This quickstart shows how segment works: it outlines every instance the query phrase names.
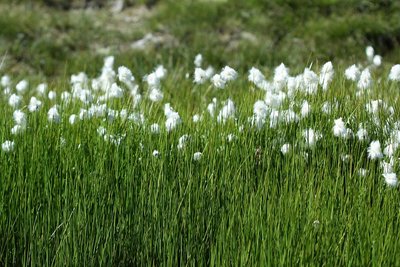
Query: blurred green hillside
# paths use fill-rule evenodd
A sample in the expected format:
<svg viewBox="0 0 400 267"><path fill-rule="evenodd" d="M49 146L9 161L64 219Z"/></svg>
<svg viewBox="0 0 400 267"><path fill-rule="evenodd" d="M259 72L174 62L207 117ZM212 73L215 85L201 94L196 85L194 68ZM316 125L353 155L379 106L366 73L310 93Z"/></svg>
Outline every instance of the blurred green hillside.
<svg viewBox="0 0 400 267"><path fill-rule="evenodd" d="M116 10L115 1L86 1L42 0L38 1L20 0L11 1L0 0L0 55L3 60L3 70L23 75L28 74L37 74L51 78L84 70L94 75L102 64L102 58L109 54L115 55L118 63L134 67L139 74L144 74L156 64L162 64L170 68L175 67L192 68L193 57L198 53L202 53L209 63L217 67L229 64L241 70L246 70L253 65L274 66L283 62L293 69L301 69L312 62L332 60L337 64L351 64L365 59L364 50L367 45L373 45L377 54L383 55L383 61L392 64L400 61L399 45L400 39L400 1L380 0L376 1L296 0L289 1L281 0L262 1L250 0L179 0L152 1L148 0L126 1L122 9Z"/></svg>

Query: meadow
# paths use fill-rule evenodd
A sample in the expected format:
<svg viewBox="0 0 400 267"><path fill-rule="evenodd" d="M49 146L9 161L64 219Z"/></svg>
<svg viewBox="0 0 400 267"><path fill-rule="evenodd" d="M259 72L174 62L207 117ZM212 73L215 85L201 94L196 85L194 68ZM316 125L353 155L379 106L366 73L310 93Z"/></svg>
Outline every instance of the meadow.
<svg viewBox="0 0 400 267"><path fill-rule="evenodd" d="M361 14L377 22L373 30L379 37L368 40L376 46L370 46L360 35L372 36L367 26L340 44L314 30L304 40L332 43L331 46L303 51L304 45L290 52L296 30L269 43L264 39L248 42L252 37L241 32L239 42L232 31L228 42L218 30L213 32L210 25L199 23L205 18L224 26L234 25L257 29L269 23L260 16L229 14L240 7L255 15L269 6L257 1L235 2L229 7L224 1L208 4L186 1L180 6L167 1L148 13L148 17L133 29L119 28L118 15L109 18L110 28L102 27L110 14L105 11L57 11L40 14L39 10L48 11L47 7L13 4L10 12L0 8L1 39L0 102L3 107L0 112L0 266L115 266L159 265L266 266L309 265L398 266L400 213L398 184L400 131L399 91L400 69L396 37L390 39L394 48L386 47L380 36L393 36L391 20L383 20L384 7L362 6L366 12ZM335 12L345 9L338 1L331 5L322 2L319 11L327 9L334 15L319 19L337 26ZM147 44L145 49L138 49L146 32L157 30L162 44ZM318 17L314 9L304 8L301 14L313 19ZM191 17L186 13L193 4L199 8ZM172 11L181 15L177 23L169 18ZM286 26L294 26L298 21L288 19ZM305 26L315 30L319 22ZM274 36L279 35L279 26L275 25ZM156 22L161 20L167 31ZM397 11L395 2L390 10Z"/></svg>

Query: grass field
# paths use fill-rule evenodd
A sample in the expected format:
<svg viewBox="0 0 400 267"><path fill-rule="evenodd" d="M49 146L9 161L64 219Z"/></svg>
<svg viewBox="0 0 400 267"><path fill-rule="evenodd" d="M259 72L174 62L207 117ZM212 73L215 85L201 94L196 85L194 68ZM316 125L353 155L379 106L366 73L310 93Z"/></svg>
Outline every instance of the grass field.
<svg viewBox="0 0 400 267"><path fill-rule="evenodd" d="M396 174L399 170L400 118L399 91L400 65L393 66L399 58L396 18L399 6L396 2L384 1L377 3L364 2L318 1L312 6L299 6L289 1L272 1L267 4L255 1L182 1L180 5L170 1L161 2L151 9L136 5L117 14L104 10L57 10L31 1L0 4L1 97L0 132L0 266L115 266L158 265L269 266L314 265L399 266L400 198ZM150 31L152 41L141 46ZM342 19L336 15L346 11Z"/></svg>

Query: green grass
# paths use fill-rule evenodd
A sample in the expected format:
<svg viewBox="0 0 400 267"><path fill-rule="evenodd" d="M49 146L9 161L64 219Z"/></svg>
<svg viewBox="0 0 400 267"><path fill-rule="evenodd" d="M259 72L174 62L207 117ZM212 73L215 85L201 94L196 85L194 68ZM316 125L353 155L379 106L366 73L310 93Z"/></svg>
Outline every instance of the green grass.
<svg viewBox="0 0 400 267"><path fill-rule="evenodd" d="M395 1L304 1L166 1L159 2L147 12L133 6L116 15L105 9L83 10L55 9L35 1L0 1L0 55L4 60L0 75L10 74L12 94L18 81L27 79L30 85L19 108L28 115L25 133L12 135L14 109L7 104L9 95L0 92L0 143L13 139L16 148L10 152L0 151L0 266L92 266L181 265L248 266L315 265L400 266L397 254L399 250L400 200L399 189L386 185L380 163L390 159L369 160L367 150L371 141L380 140L383 150L400 117L398 83L386 81L391 65L399 61L399 4ZM265 93L246 80L251 65L259 68L271 81L275 66L285 61L294 77L309 66L317 73L326 60L333 60L336 73L328 91L310 95L299 92L283 102L281 109L292 108L299 117L302 103L306 99L311 106L311 114L295 123L280 123L272 129L268 118L260 131L251 126L248 119L252 114L255 101L265 98ZM106 102L108 108L118 111L125 109L130 113L143 113L146 122L140 124L118 117L111 121L104 117L81 120L70 126L68 117L92 106L75 100L66 105L60 98L62 92L71 90L69 79L71 74L85 71L90 79L99 76L105 55L115 54L115 68L123 64L132 70L143 98L140 106L134 107L126 89L123 98ZM356 96L357 84L344 79L345 67L358 62L367 67L363 48L371 44L383 58L383 66L371 69L374 85L361 97ZM208 82L200 86L193 83L194 57L198 52L204 55L204 66L213 65L218 73L226 63L239 71L239 78L229 83L224 90L217 90ZM159 104L148 100L148 88L142 77L152 71L160 63L169 70L166 79L161 81L164 98ZM343 139L333 136L334 119L340 118L356 133L360 122L369 132L369 140ZM228 98L234 101L236 108L235 118L222 125L207 113L207 106L215 96L218 100L216 116ZM137 51L129 46L149 32L164 36L172 36L173 40ZM164 103L170 103L182 119L182 125L170 132L165 131ZM365 110L365 104L380 98L395 109L393 115L382 107L376 116L382 123L376 126L374 117ZM302 132L310 127L324 135L313 147L307 147ZM57 91L57 100L37 96L35 89L40 82L47 82L50 90ZM61 123L48 123L47 111L58 103ZM122 137L118 146L98 135L100 125L117 138ZM30 113L27 106L32 95L44 102L39 112ZM320 111L324 101L339 103L330 115ZM177 148L179 137L189 133L190 139L182 151ZM292 144L290 152L284 156L280 150L284 143ZM162 131L152 135L149 127L158 122ZM398 150L394 155L394 172L399 173ZM203 120L197 124L192 121L193 114L203 114ZM138 16L138 22L126 22L126 16ZM202 152L201 161L195 161L192 154ZM369 171L365 177L359 175L360 168ZM237 138L229 143L229 134L234 134ZM155 149L161 154L157 159L152 154ZM347 162L341 159L349 154Z"/></svg>
<svg viewBox="0 0 400 267"><path fill-rule="evenodd" d="M162 87L166 97L162 103L171 102L183 119L183 124L168 134L163 126L165 120L160 103L152 104L145 98L139 108L146 118L146 125L139 126L132 122L119 119L109 122L101 118L80 121L71 126L68 122L69 115L79 111L79 102L61 106L62 122L57 124L47 122L47 111L54 103L43 98L44 105L37 113L29 114L26 132L19 136L10 135L13 109L4 104L0 134L2 140L15 140L15 150L10 153L1 152L0 215L0 261L2 265L241 265L398 265L399 192L385 184L378 162L367 159L368 142L361 142L356 139L343 140L332 135L333 120L341 116L355 132L359 122L364 122L372 140L388 141L388 134L375 126L363 107L365 103L380 96L389 97L388 104L398 108L398 96L395 84L385 82L380 86L374 86L365 98L355 98L355 87L338 73L328 92L310 96L299 93L293 101L285 102L282 109L293 103L296 113L303 100L307 99L312 107L312 114L296 123L269 128L269 122L260 130L253 129L246 120L251 115L253 103L265 94L246 81L244 72L224 90L216 90L208 85L195 85L183 77L188 70L182 69L178 72L170 72ZM237 106L236 121L219 124L205 113L203 121L198 124L191 123L191 116L196 112L203 112L213 96L223 100L230 96ZM306 146L302 133L305 128L312 128L322 133L324 137L311 149ZM106 141L96 133L99 126L104 126L109 134L126 135L118 146ZM330 116L319 111L323 102L335 99L341 104ZM119 110L124 107L133 112L127 96L124 100L107 102L108 107ZM178 138L187 133L192 137L184 150L177 150ZM380 118L391 125L398 120L398 109L393 117L382 111ZM149 124L159 121L162 130L157 136L149 132ZM283 143L290 143L293 149L285 156L279 151ZM203 152L203 157L200 162L193 161L193 152ZM367 177L360 177L357 172L361 167L368 170ZM226 136L232 132L238 138L229 143ZM343 162L340 157L345 154L350 154L349 162ZM154 158L151 152L156 149L161 153L159 158ZM34 92L30 90L25 97L26 102ZM142 91L146 93L146 86L141 84ZM239 130L240 125L244 125L244 131Z"/></svg>

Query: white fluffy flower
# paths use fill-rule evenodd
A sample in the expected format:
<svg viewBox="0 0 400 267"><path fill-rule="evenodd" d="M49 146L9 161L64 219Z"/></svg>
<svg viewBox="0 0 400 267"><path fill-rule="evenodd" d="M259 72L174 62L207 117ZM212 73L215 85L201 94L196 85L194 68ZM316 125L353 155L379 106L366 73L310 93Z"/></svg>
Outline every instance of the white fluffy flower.
<svg viewBox="0 0 400 267"><path fill-rule="evenodd" d="M385 179L385 181L387 185L392 187L396 187L398 182L396 173L390 172L392 173L384 173L383 175Z"/></svg>
<svg viewBox="0 0 400 267"><path fill-rule="evenodd" d="M334 123L333 130L334 136L343 138L347 138L350 137L350 130L346 128L344 121L340 118L335 120L334 119Z"/></svg>
<svg viewBox="0 0 400 267"><path fill-rule="evenodd" d="M282 63L277 67L275 68L274 72L274 76L273 81L276 88L275 89L279 90L286 86L289 75L289 69Z"/></svg>
<svg viewBox="0 0 400 267"><path fill-rule="evenodd" d="M153 157L158 158L160 156L160 152L158 150L154 150L152 153Z"/></svg>
<svg viewBox="0 0 400 267"><path fill-rule="evenodd" d="M370 72L368 68L367 68L363 70L360 76L360 78L357 84L357 87L361 90L365 90L371 87L372 85L372 78Z"/></svg>
<svg viewBox="0 0 400 267"><path fill-rule="evenodd" d="M194 116L193 114L192 121L195 123L197 123L201 121L202 119L202 115L196 114Z"/></svg>
<svg viewBox="0 0 400 267"><path fill-rule="evenodd" d="M26 126L26 114L20 110L15 110L13 113L13 117L14 121L17 125Z"/></svg>
<svg viewBox="0 0 400 267"><path fill-rule="evenodd" d="M180 150L184 149L186 145L186 143L190 140L190 136L186 134L184 135L179 138L177 148Z"/></svg>
<svg viewBox="0 0 400 267"><path fill-rule="evenodd" d="M38 94L43 96L44 95L46 94L48 86L46 83L42 83L38 85L36 89L36 90Z"/></svg>
<svg viewBox="0 0 400 267"><path fill-rule="evenodd" d="M17 135L23 133L25 131L26 127L22 125L17 125L19 124L15 125L11 130L11 132L13 135Z"/></svg>
<svg viewBox="0 0 400 267"><path fill-rule="evenodd" d="M374 48L371 46L367 46L365 52L368 60L371 61L373 60L374 52Z"/></svg>
<svg viewBox="0 0 400 267"><path fill-rule="evenodd" d="M16 108L21 104L22 98L19 96L15 94L13 94L9 97L8 102L8 103L11 107Z"/></svg>
<svg viewBox="0 0 400 267"><path fill-rule="evenodd" d="M217 121L220 122L225 123L228 119L233 118L234 118L235 114L235 107L234 102L230 99L228 99L222 109L221 109L217 118Z"/></svg>
<svg viewBox="0 0 400 267"><path fill-rule="evenodd" d="M268 110L269 110L265 102L266 101L258 100L258 102L257 100L253 106L253 112L255 116L262 118L266 118L268 114Z"/></svg>
<svg viewBox="0 0 400 267"><path fill-rule="evenodd" d="M2 150L7 153L8 153L14 150L15 143L14 142L14 141L7 140L3 143L2 144Z"/></svg>
<svg viewBox="0 0 400 267"><path fill-rule="evenodd" d="M211 79L211 81L216 88L222 89L224 88L226 84L226 80L223 79L220 74L215 74Z"/></svg>
<svg viewBox="0 0 400 267"><path fill-rule="evenodd" d="M21 80L16 86L16 91L17 89L18 93L23 94L27 90L29 85L28 81L24 80Z"/></svg>
<svg viewBox="0 0 400 267"><path fill-rule="evenodd" d="M397 149L399 145L398 143L391 143L389 144L385 147L383 152L386 156L391 157L393 156Z"/></svg>
<svg viewBox="0 0 400 267"><path fill-rule="evenodd" d="M71 93L70 93L67 91L63 91L61 94L61 98L62 102L66 104L70 103L71 99L72 98ZM83 101L84 103L86 102L84 101ZM86 103L88 103L87 101Z"/></svg>
<svg viewBox="0 0 400 267"><path fill-rule="evenodd" d="M328 87L332 80L334 75L334 71L332 63L330 61L326 63L325 63L321 69L321 71L319 77L319 83L324 91L328 89Z"/></svg>
<svg viewBox="0 0 400 267"><path fill-rule="evenodd" d="M196 67L198 68L195 68L194 77L194 83L198 84L202 84L208 80L207 72L201 68L200 67Z"/></svg>
<svg viewBox="0 0 400 267"><path fill-rule="evenodd" d="M7 75L5 75L1 77L0 84L3 88L9 87L11 84L11 80L9 76Z"/></svg>
<svg viewBox="0 0 400 267"><path fill-rule="evenodd" d="M374 56L372 61L375 66L378 67L382 64L382 57L380 55L376 55Z"/></svg>
<svg viewBox="0 0 400 267"><path fill-rule="evenodd" d="M371 142L369 147L367 151L368 153L368 158L373 159L379 159L383 157L383 155L381 151L381 145L379 141L380 140L376 140Z"/></svg>
<svg viewBox="0 0 400 267"><path fill-rule="evenodd" d="M135 79L133 75L132 74L131 70L124 66L120 66L118 69L118 77L119 81L127 85L127 86L131 86Z"/></svg>
<svg viewBox="0 0 400 267"><path fill-rule="evenodd" d="M54 91L49 91L48 95L48 99L51 100L55 100L56 98L56 92Z"/></svg>
<svg viewBox="0 0 400 267"><path fill-rule="evenodd" d="M221 78L226 82L235 80L236 79L238 75L236 71L232 68L228 66L225 66L222 70L220 74Z"/></svg>
<svg viewBox="0 0 400 267"><path fill-rule="evenodd" d="M285 155L290 151L291 147L292 146L288 143L287 143L283 145L282 144L281 150L280 148L282 154Z"/></svg>
<svg viewBox="0 0 400 267"><path fill-rule="evenodd" d="M168 132L172 131L174 129L179 125L182 123L181 119L178 113L171 108L169 103L168 103L164 105L164 113L167 119L166 120L165 125Z"/></svg>
<svg viewBox="0 0 400 267"><path fill-rule="evenodd" d="M48 119L50 123L51 122L59 123L61 119L61 117L58 111L57 105L54 105L54 106L50 108L47 115L48 115Z"/></svg>
<svg viewBox="0 0 400 267"><path fill-rule="evenodd" d="M389 80L396 81L400 81L400 64L397 64L393 66L392 67L389 74Z"/></svg>
<svg viewBox="0 0 400 267"><path fill-rule="evenodd" d="M215 98L213 98L212 102L208 104L207 109L207 110L212 118L213 117L214 117L217 104L217 99Z"/></svg>
<svg viewBox="0 0 400 267"><path fill-rule="evenodd" d="M254 67L252 67L249 71L248 80L258 86L259 85L265 80L265 76L262 74L260 70Z"/></svg>
<svg viewBox="0 0 400 267"><path fill-rule="evenodd" d="M362 141L368 139L368 134L367 130L363 128L360 126L357 132L357 136L360 141Z"/></svg>
<svg viewBox="0 0 400 267"><path fill-rule="evenodd" d="M311 110L311 106L309 105L308 101L304 100L302 104L301 111L301 115L303 118L308 116Z"/></svg>
<svg viewBox="0 0 400 267"><path fill-rule="evenodd" d="M319 82L319 78L317 74L311 70L307 68L305 68L303 75L303 83L304 89L307 94L315 94L317 91Z"/></svg>
<svg viewBox="0 0 400 267"><path fill-rule="evenodd" d="M196 161L200 161L202 157L202 153L200 152L195 152L193 156L193 160Z"/></svg>
<svg viewBox="0 0 400 267"><path fill-rule="evenodd" d="M110 98L122 98L124 93L123 89L120 87L115 83L114 82L111 86L111 87L107 95Z"/></svg>
<svg viewBox="0 0 400 267"><path fill-rule="evenodd" d="M305 139L307 145L311 147L315 145L316 143L322 136L321 134L317 132L312 129L307 129L303 131L303 136Z"/></svg>
<svg viewBox="0 0 400 267"><path fill-rule="evenodd" d="M203 58L201 54L198 54L195 56L194 63L196 67L200 68L202 64Z"/></svg>
<svg viewBox="0 0 400 267"><path fill-rule="evenodd" d="M157 88L153 88L152 90L151 88L149 95L149 99L154 102L158 102L162 100L164 95L163 96L163 92Z"/></svg>
<svg viewBox="0 0 400 267"><path fill-rule="evenodd" d="M359 68L355 65L353 64L352 66L348 67L345 71L345 76L348 80L357 81L359 81L358 80L360 76L360 72Z"/></svg>
<svg viewBox="0 0 400 267"><path fill-rule="evenodd" d="M157 78L160 80L164 79L166 77L167 71L164 67L163 65L158 65L160 66L157 66L154 72Z"/></svg>
<svg viewBox="0 0 400 267"><path fill-rule="evenodd" d="M69 123L72 125L75 124L78 118L79 117L75 114L71 114L73 115L70 115L69 119Z"/></svg>

